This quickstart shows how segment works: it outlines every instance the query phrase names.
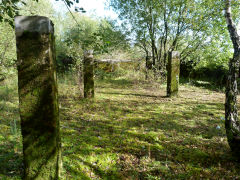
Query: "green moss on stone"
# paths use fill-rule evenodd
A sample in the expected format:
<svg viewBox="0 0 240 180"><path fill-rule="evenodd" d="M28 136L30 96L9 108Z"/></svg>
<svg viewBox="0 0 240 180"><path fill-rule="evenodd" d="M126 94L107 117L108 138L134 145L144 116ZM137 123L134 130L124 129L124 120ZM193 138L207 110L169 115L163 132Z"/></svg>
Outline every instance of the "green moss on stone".
<svg viewBox="0 0 240 180"><path fill-rule="evenodd" d="M173 57L172 59L172 55L170 52L169 55L167 69L167 96L169 96L169 97L178 95L179 80L180 70L180 59L177 58L179 57Z"/></svg>
<svg viewBox="0 0 240 180"><path fill-rule="evenodd" d="M84 60L84 97L87 98L93 98L94 96L94 66L93 57L91 56L85 55Z"/></svg>
<svg viewBox="0 0 240 180"><path fill-rule="evenodd" d="M29 32L24 32L21 37L17 37L18 61L18 74L19 96L19 101L21 121L21 127L23 139L24 169L24 180L37 179L42 180L55 179L59 179L60 163L60 147L59 122L59 117L56 75L55 72L56 68L55 65L54 36L50 34L41 34Z"/></svg>

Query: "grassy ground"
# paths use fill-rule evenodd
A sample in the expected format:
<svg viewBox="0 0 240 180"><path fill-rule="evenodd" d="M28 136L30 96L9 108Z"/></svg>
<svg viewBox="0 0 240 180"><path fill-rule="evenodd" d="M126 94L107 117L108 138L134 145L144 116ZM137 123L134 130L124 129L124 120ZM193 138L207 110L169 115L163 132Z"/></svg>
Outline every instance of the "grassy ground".
<svg viewBox="0 0 240 180"><path fill-rule="evenodd" d="M96 97L93 101L80 99L77 85L68 79L59 81L60 116L63 153L63 164L64 168L63 179L100 179L113 180L127 179L134 180L147 179L151 180L166 179L240 179L240 165L232 157L226 140L224 126L224 94L187 84L181 85L179 97L171 98L166 98L166 86L153 83L130 80L122 78L114 78L105 80L97 80L96 85ZM21 140L19 126L19 119L16 89L1 86L0 93L0 179L20 179L22 170Z"/></svg>

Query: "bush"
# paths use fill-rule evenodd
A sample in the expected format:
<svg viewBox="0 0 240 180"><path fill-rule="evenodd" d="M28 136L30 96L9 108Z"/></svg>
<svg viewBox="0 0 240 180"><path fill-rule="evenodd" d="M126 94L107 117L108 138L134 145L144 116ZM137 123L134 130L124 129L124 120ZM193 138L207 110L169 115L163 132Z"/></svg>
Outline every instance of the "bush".
<svg viewBox="0 0 240 180"><path fill-rule="evenodd" d="M227 68L221 65L217 65L219 66L205 67L200 67L192 70L189 77L192 79L204 80L214 82L214 84L218 85L223 86L226 84L226 79L228 71Z"/></svg>

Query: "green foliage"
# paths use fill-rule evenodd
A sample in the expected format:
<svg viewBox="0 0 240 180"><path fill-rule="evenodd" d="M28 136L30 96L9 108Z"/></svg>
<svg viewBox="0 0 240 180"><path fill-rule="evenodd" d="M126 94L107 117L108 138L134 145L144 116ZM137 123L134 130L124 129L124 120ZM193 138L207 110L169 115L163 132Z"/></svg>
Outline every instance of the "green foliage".
<svg viewBox="0 0 240 180"><path fill-rule="evenodd" d="M77 59L82 58L84 50L91 49L95 49L93 48L97 46L98 40L97 38L96 40L96 33L98 26L98 22L88 17L82 16L76 13L74 14L79 24L74 24L69 27L66 30L61 38L61 41L65 44L66 44L67 49L67 54L72 57ZM71 23L72 18L69 13L66 19L65 18L65 23L67 24Z"/></svg>
<svg viewBox="0 0 240 180"><path fill-rule="evenodd" d="M126 38L126 37L114 23L113 21L105 19L96 20L76 13L74 15L78 23L78 24L72 22L72 18L69 14L61 20L61 24L59 24L60 28L65 30L61 32L57 38L57 46L56 46L58 61L62 61L61 55L63 59L69 58L73 58L73 70L78 70L82 65L83 55L84 51L89 49L93 49L95 58L103 58L102 54L111 53L118 51L128 51L129 47L129 43Z"/></svg>
<svg viewBox="0 0 240 180"><path fill-rule="evenodd" d="M0 80L4 79L15 72L16 64L16 47L15 34L14 30L9 23L4 21L0 21L0 32L1 30L0 37L1 41L0 42ZM36 1L28 0L24 0L18 7L18 14L21 15L36 15L36 14L53 18L54 11L52 8L51 3L47 0L41 0L37 3ZM9 19L13 18L11 17L4 11L3 10L3 14L5 12L2 17ZM11 5L10 1L4 1L4 3L10 3ZM8 8L8 6L5 7ZM1 12L1 7L0 10ZM8 10L11 11L13 10Z"/></svg>
<svg viewBox="0 0 240 180"><path fill-rule="evenodd" d="M82 64L83 53L85 49L94 49L95 56L99 57L103 53L121 50L128 50L129 44L125 36L115 22L109 19L94 19L75 13L74 14L78 22L77 25L69 13L65 14L57 14L54 10L51 3L47 0L31 1L33 0L25 0L18 4L18 14L28 16L37 15L49 17L55 25L56 46L58 69L62 72L73 70L78 71ZM16 59L16 48L14 29L6 22L0 22L0 28L1 32L0 37L1 40L0 45L0 80L2 80L14 72ZM11 19L6 13L4 17Z"/></svg>
<svg viewBox="0 0 240 180"><path fill-rule="evenodd" d="M112 51L121 50L127 50L129 47L129 42L127 38L127 34L125 34L119 26L115 23L118 23L110 19L103 19L101 20L100 20L98 29L97 34L102 42L102 52L107 52L111 53Z"/></svg>
<svg viewBox="0 0 240 180"><path fill-rule="evenodd" d="M123 0L110 0L110 4L119 15L122 18L124 26L132 32L131 37L137 46L141 47L146 56L153 56L155 53L157 66L165 66L167 53L172 50L177 50L181 52L181 60L182 66L188 64L189 71L194 71L194 65L195 69L206 68L210 71L220 66L227 67L229 58L232 56L232 45L230 41L224 16L221 14L224 7L224 1L218 1L209 0L205 1L186 0L168 1L161 1L149 0L145 1ZM239 14L239 9L236 0L233 0L233 12L235 20L239 21L237 14ZM181 74L189 74L184 72ZM153 53L154 48L156 52ZM187 68L181 68L185 70Z"/></svg>
<svg viewBox="0 0 240 180"><path fill-rule="evenodd" d="M72 54L72 57L77 56L77 55L80 50L81 54L85 50L89 49L93 49L96 55L97 54L101 54L117 48L118 49L124 48L128 47L128 43L125 36L124 35L117 27L112 21L104 19L98 20L94 20L88 17L75 14L76 18L79 23L79 24L71 26L65 33L62 37L62 41L66 43L68 48L71 49L69 53L70 54ZM72 17L68 16L68 17L65 21L69 21Z"/></svg>
<svg viewBox="0 0 240 180"><path fill-rule="evenodd" d="M6 22L13 27L14 27L14 23L13 21L15 16L19 15L19 10L20 10L22 6L26 6L27 5L26 1L29 3L33 3L41 1L41 0L1 0L0 3L0 23L2 22ZM79 0L64 0L69 7L73 4L73 2L79 3ZM55 0L57 1L59 0Z"/></svg>
<svg viewBox="0 0 240 180"><path fill-rule="evenodd" d="M16 50L15 35L13 30L9 24L5 22L0 22L0 40L1 38L0 45L0 81L5 79L6 77L7 76L14 73L14 71L12 67L15 65L16 59Z"/></svg>
<svg viewBox="0 0 240 180"><path fill-rule="evenodd" d="M19 15L28 16L38 15L39 16L45 16L51 19L51 20L55 20L54 17L55 12L54 10L51 2L47 0L37 0L39 1L33 0L35 1L29 0L24 0L22 1L26 4L25 5L20 7L19 11Z"/></svg>
<svg viewBox="0 0 240 180"><path fill-rule="evenodd" d="M18 15L18 11L19 9L17 5L17 3L24 4L26 3L21 0L1 0L0 3L0 23L5 22L7 22L11 27L15 27L14 26L13 20L16 15Z"/></svg>

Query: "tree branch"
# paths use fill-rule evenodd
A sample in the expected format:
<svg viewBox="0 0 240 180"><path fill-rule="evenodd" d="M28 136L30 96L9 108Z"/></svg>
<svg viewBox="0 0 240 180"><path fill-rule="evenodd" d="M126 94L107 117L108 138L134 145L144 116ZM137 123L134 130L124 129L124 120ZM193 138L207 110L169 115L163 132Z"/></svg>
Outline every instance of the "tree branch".
<svg viewBox="0 0 240 180"><path fill-rule="evenodd" d="M231 0L226 0L226 3L225 16L228 28L228 30L230 34L231 39L233 44L234 50L237 53L239 51L240 43L239 35L238 35L236 26L233 21L232 17L231 6Z"/></svg>

